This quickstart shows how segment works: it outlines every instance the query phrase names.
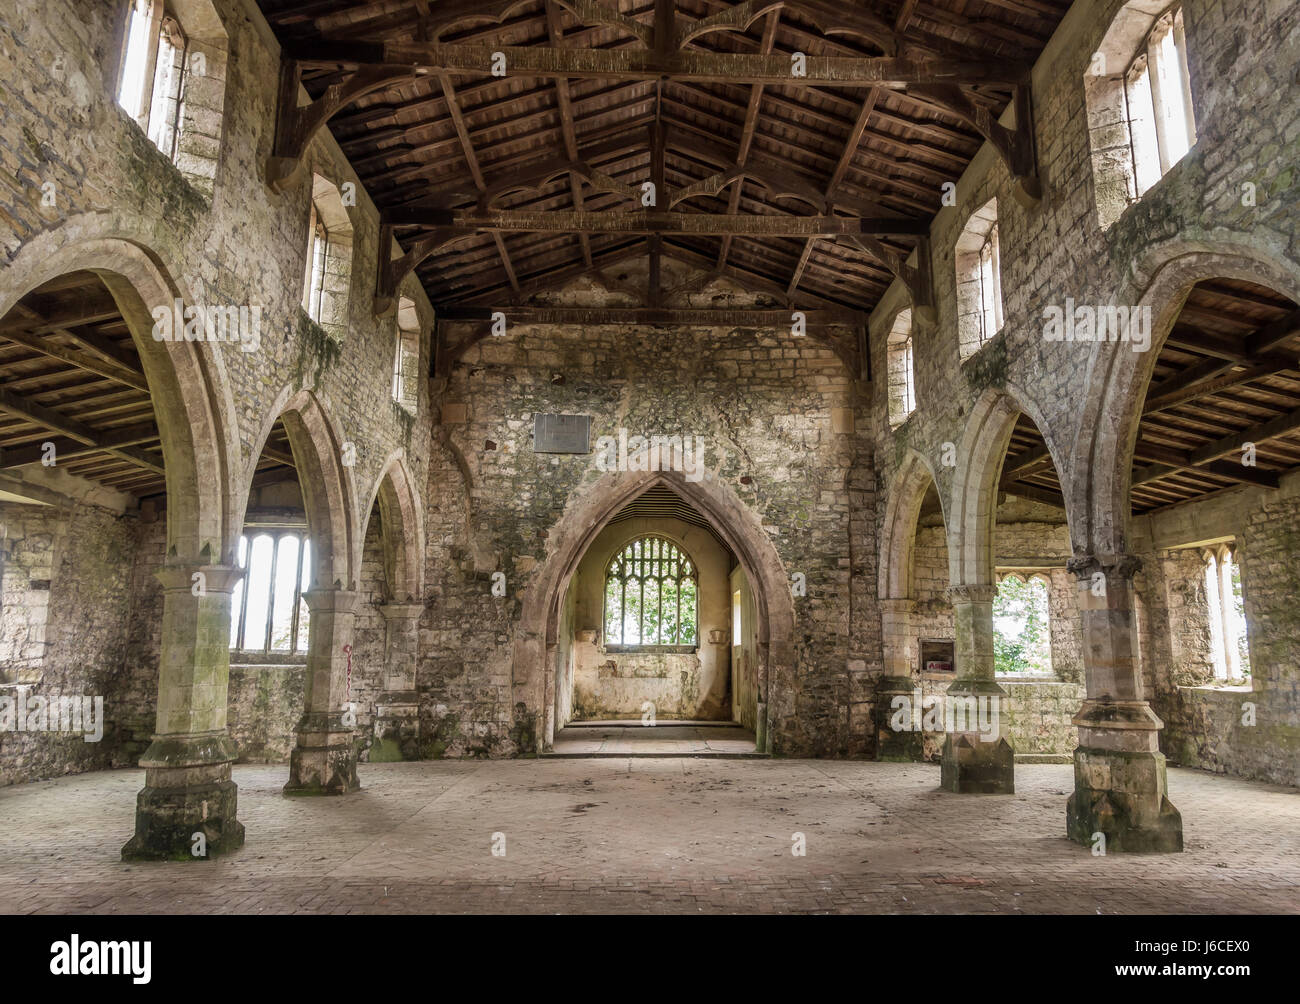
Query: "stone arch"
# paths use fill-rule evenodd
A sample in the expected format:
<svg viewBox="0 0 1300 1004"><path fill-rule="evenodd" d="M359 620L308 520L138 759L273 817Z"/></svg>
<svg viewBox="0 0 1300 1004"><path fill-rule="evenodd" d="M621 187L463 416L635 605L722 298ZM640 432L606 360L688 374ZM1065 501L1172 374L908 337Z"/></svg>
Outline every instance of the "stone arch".
<svg viewBox="0 0 1300 1004"><path fill-rule="evenodd" d="M951 582L955 585L987 585L996 583L994 539L997 510L998 484L1009 443L1018 416L1023 413L1029 416L1042 434L1068 501L1069 497L1060 457L1041 412L1019 388L989 389L977 400L966 423L958 449L949 510L951 514L949 546ZM1072 522L1068 508L1066 522Z"/></svg>
<svg viewBox="0 0 1300 1004"><path fill-rule="evenodd" d="M541 750L553 739L555 678L553 653L558 640L560 610L568 584L584 554L615 513L646 490L659 484L669 488L705 516L738 560L754 590L759 657L758 680L772 720L793 713L794 611L789 575L757 517L715 476L693 483L677 472L610 472L591 485L578 500L571 503L547 537L548 555L521 596L521 613L516 627L512 661L512 682L517 728L527 728L529 713L538 715L532 721L535 748Z"/></svg>
<svg viewBox="0 0 1300 1004"><path fill-rule="evenodd" d="M284 388L264 421L246 468L243 485L251 484L258 457L277 419L282 420L288 437L303 498L313 550L314 582L321 587L339 584L345 589L354 589L362 539L358 528L356 497L350 466L344 463L344 444L322 402L313 391ZM245 488L238 512L241 524L247 504L248 492Z"/></svg>
<svg viewBox="0 0 1300 1004"><path fill-rule="evenodd" d="M79 218L29 241L6 270L0 293L0 316L5 316L26 293L66 273L85 270L97 274L111 293L130 331L150 390L162 446L167 488L167 560L203 564L233 564L239 534L234 473L239 455L234 403L220 355L209 343L154 340L154 310L172 311L175 300L193 303L184 285L175 279L156 254L138 242L116 235L114 226L93 219Z"/></svg>
<svg viewBox="0 0 1300 1004"><path fill-rule="evenodd" d="M423 561L424 545L423 508L403 450L397 449L390 455L363 508L366 522L357 537L357 547L363 547L369 519L376 500L380 508L385 554L385 577L390 599L400 602L420 601L423 588ZM360 568L361 556L359 552L354 558L354 567Z"/></svg>
<svg viewBox="0 0 1300 1004"><path fill-rule="evenodd" d="M1088 364L1090 379L1069 470L1078 474L1065 490L1074 552L1110 556L1125 554L1127 543L1131 458L1138 434L1143 400L1160 351L1192 287L1200 281L1223 277L1266 285L1300 303L1300 264L1284 255L1238 243L1179 240L1154 246L1138 259L1117 297L1118 304L1151 308L1151 344L1146 352L1134 352L1126 343L1097 343Z"/></svg>
<svg viewBox="0 0 1300 1004"><path fill-rule="evenodd" d="M878 574L878 594L881 599L904 599L911 597L913 551L918 518L926 493L932 484L938 492L938 481L927 460L919 453L909 450L892 481L881 534L880 560ZM949 517L945 511L945 526Z"/></svg>

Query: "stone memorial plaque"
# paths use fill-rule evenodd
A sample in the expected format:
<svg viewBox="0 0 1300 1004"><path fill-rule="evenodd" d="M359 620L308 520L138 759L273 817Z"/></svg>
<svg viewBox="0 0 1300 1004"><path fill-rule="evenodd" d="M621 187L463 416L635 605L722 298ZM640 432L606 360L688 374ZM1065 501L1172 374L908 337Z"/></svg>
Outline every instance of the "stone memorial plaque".
<svg viewBox="0 0 1300 1004"><path fill-rule="evenodd" d="M570 454L585 454L590 452L590 416L580 415L536 414L533 447L535 453Z"/></svg>

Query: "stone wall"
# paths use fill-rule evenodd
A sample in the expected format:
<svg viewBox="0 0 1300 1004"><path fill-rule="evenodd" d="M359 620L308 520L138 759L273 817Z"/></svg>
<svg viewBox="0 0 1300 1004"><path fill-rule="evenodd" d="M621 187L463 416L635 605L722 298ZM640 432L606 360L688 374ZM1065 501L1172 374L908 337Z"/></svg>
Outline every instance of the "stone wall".
<svg viewBox="0 0 1300 1004"><path fill-rule="evenodd" d="M92 521L77 538L120 549L117 564L101 576L80 579L61 601L57 585L48 594L68 630L103 651L82 653L93 665L80 682L108 672L120 695L102 757L134 764L154 730L162 591L153 576L168 552L167 523L186 549L171 560L232 561L257 456L273 423L290 400L318 405L330 434L321 448L350 447L356 462L344 468L339 493L347 508L335 533L358 541L355 552L341 557L343 587L359 584L365 523L381 474L393 463L403 463L422 492L431 425L429 386L421 379L414 421L390 400L397 319L372 317L373 284L379 248L378 214L333 139L324 131L311 144L295 185L281 195L267 187L264 174L273 136L279 51L264 20L240 0L184 0L175 11L205 57L204 69L186 82L187 113L176 164L160 153L114 100L126 6L116 0L19 0L0 12L0 47L7 68L0 117L0 260L0 315L31 289L63 272L92 267L127 276L148 310L180 295L186 304L261 307L262 324L258 343L192 343L170 357L192 353L198 364L175 379L192 381L171 400L210 403L219 441L203 443L213 461L198 478L222 508L205 516L202 541L195 538L194 500L173 493L158 511L156 526L129 544ZM350 259L334 270L339 341L308 320L300 309L313 173L340 187L355 184L355 204L346 210L353 238ZM301 713L300 685L291 672L235 669L228 712L246 755L279 759L286 751L285 726ZM24 647L5 652L0 675L31 674L40 626L34 621L8 635ZM429 372L432 313L419 283L408 279L400 291L415 303L421 322L419 373ZM161 362L147 322L127 312L152 384ZM20 546L14 570L39 583L45 580L37 555ZM154 387L155 405L162 428L184 421ZM24 589L19 606L34 618L39 590ZM63 682L62 669L46 657L42 679ZM148 269L157 269L159 288L141 284ZM58 772L66 765L51 763L26 777Z"/></svg>
<svg viewBox="0 0 1300 1004"><path fill-rule="evenodd" d="M1138 595L1141 606L1144 682L1153 706L1166 724L1161 747L1172 762L1290 785L1300 784L1300 675L1295 655L1300 631L1295 601L1300 585L1294 566L1300 543L1300 487L1290 482L1271 498L1253 491L1234 491L1224 498L1189 504L1147 521L1143 528L1153 542L1192 544L1226 536L1234 537L1241 573L1252 673L1246 686L1215 684L1202 559L1197 549L1164 549L1144 552Z"/></svg>
<svg viewBox="0 0 1300 1004"><path fill-rule="evenodd" d="M560 514L601 476L596 455L545 455L532 451L532 419L537 412L590 415L593 442L601 436L675 434L703 437L706 469L758 516L789 576L798 571L806 577L807 595L796 600L796 663L779 696L790 710L773 726L774 742L786 753L844 754L850 748L849 636L850 520L855 502L849 489L855 438L833 413L854 407L851 377L827 348L753 330L646 330L562 327L546 329L519 327L479 343L450 371L443 410L447 449L455 456L456 477L434 470L428 487L435 520L445 513L448 535L428 534L431 602L422 636L421 686L431 716L460 713L458 752L476 745L493 754L517 749L510 689L512 646L523 591L529 588L531 574L547 557L547 537ZM493 571L505 573L507 596L492 597L490 586ZM872 594L853 615L879 624ZM466 483L470 502L463 533L457 496ZM867 657L879 668L879 644ZM863 491L857 504L875 504Z"/></svg>
<svg viewBox="0 0 1300 1004"><path fill-rule="evenodd" d="M1033 113L1043 198L1037 206L1019 202L1007 167L986 144L956 184L956 204L940 210L930 231L936 303L932 322L913 313L917 411L891 430L886 380L873 381L871 427L880 482L877 526L885 527L890 498L902 490L917 455L934 474L945 511L965 514L951 537L970 556L988 544L978 510L957 503L995 490L1000 451L989 445L1010 426L985 420L1002 404L1028 415L1044 436L1061 482L1069 520L1070 550L1076 555L1132 552L1149 558L1141 598L1145 689L1170 727L1165 750L1189 763L1231 763L1233 771L1295 783L1294 677L1284 654L1296 651L1276 628L1281 610L1270 580L1260 601L1248 601L1248 618L1272 618L1259 629L1279 684L1256 691L1277 732L1232 730L1225 699L1177 690L1169 671L1190 672L1198 660L1196 630L1174 639L1157 551L1122 510L1122 477L1149 367L1191 285L1222 275L1268 284L1294 299L1300 295L1300 211L1292 166L1300 157L1300 98L1289 70L1300 60L1300 8L1280 0L1233 4L1210 0L1188 0L1183 4L1198 141L1184 158L1107 229L1098 215L1098 184L1091 157L1084 77L1121 0L1073 5L1034 68ZM964 360L959 351L955 243L968 217L997 197L1005 325L988 343ZM1154 318L1152 345L1049 342L1044 337L1044 309L1063 306L1069 297L1079 304L1149 304ZM901 284L894 283L870 319L871 371L887 372L887 336L899 312L912 304ZM1244 540L1252 535L1280 563L1289 526L1270 526L1263 514L1282 515L1260 499L1260 520L1237 528L1244 577L1251 559ZM1196 708L1196 720L1179 725L1182 707ZM1241 198L1247 181L1256 189L1254 206ZM1053 595L1064 598L1069 582L1054 583ZM1173 595L1175 611L1195 597ZM1197 530L1187 542L1211 535ZM935 558L918 550L917 562ZM937 607L920 617L941 617Z"/></svg>
<svg viewBox="0 0 1300 1004"><path fill-rule="evenodd" d="M0 661L0 698L11 698L12 731L0 731L0 785L111 765L126 726L123 685L128 663L128 625L133 601L130 579L139 532L139 517L121 515L96 506L73 504L63 507L0 503L0 594L0 627L4 656ZM80 735L25 730L40 721L17 722L18 688L25 690L24 703L34 708L33 699L79 696L101 697L103 703L102 738L88 742Z"/></svg>

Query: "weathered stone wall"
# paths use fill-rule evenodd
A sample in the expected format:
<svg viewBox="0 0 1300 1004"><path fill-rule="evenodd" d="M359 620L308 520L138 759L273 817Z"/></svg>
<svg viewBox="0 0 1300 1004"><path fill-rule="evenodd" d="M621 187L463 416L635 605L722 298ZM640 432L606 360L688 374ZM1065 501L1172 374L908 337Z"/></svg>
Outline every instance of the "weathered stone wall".
<svg viewBox="0 0 1300 1004"><path fill-rule="evenodd" d="M273 422L296 391L307 388L323 411L333 442L355 448L355 464L343 470L344 521L359 543L380 474L394 461L403 462L422 491L430 425L428 384L421 379L416 418L405 418L390 398L397 321L370 314L379 234L377 212L332 138L324 132L311 144L296 187L276 195L263 182L272 141L279 52L264 20L239 0L187 0L177 8L184 29L202 22L206 74L187 81L187 118L176 165L156 149L114 101L126 5L112 0L13 0L0 6L0 51L5 69L0 118L0 263L0 313L36 285L76 267L117 268L116 246L140 248L159 270L170 294L143 306L169 305L173 294L189 305L261 307L261 338L252 352L236 344L194 343L205 385L188 384L182 394L213 403L221 441L207 444L224 467L201 472L208 485L221 478L222 535L204 540L214 563L233 559L254 464ZM110 718L118 738L103 748L114 761L134 763L153 731L161 592L153 576L167 552L166 537L150 535L122 552L120 566L102 581L121 586L106 606L93 588L68 593L63 622L91 645L108 630L120 633L111 661L121 687L120 710ZM337 325L342 341L329 343L300 310L313 171L339 186L356 183L356 205L346 209L353 236L350 268L336 277L347 294ZM289 673L235 670L230 696L237 741L251 755L279 758L286 752L282 725L301 714L300 686ZM402 286L423 320L419 372L428 372L431 311L422 290L412 279ZM359 544L347 560L344 588L357 584L362 562ZM134 333L139 344L151 341L150 328L136 320ZM96 531L80 535L107 547L116 537ZM179 422L181 415L160 406L159 425ZM270 707L274 721L253 723L259 709ZM50 592L51 609L61 601L56 588Z"/></svg>
<svg viewBox="0 0 1300 1004"><path fill-rule="evenodd" d="M889 495L904 483L904 466L912 452L927 460L950 513L963 487L993 490L999 456L983 462L975 423L1001 398L1030 416L1051 450L1067 503L1072 550L1077 554L1144 549L1127 541L1129 522L1113 500L1114 470L1128 464L1128 433L1139 411L1144 377L1189 287L1200 280L1224 274L1269 284L1293 298L1300 294L1300 202L1296 201L1293 165L1300 159L1300 99L1289 70L1300 60L1300 7L1280 1L1230 4L1209 0L1185 0L1184 7L1198 142L1167 175L1104 231L1098 220L1084 74L1122 0L1073 5L1033 72L1033 108L1044 200L1037 207L1020 204L1005 165L986 144L956 185L956 205L941 209L931 229L937 320L917 320L914 334L917 410L895 430L888 425L886 380L873 381L871 426L881 481L877 524L884 527ZM963 362L958 349L954 246L966 219L992 197L997 197L1005 323L1002 331ZM1067 297L1081 304L1151 304L1155 329L1146 353L1129 344L1048 342L1044 337L1044 308L1064 307ZM870 340L872 371L885 374L887 334L909 297L896 282L871 317ZM1148 694L1153 695L1152 657L1174 663L1166 618L1143 641ZM974 550L982 530L973 510L953 538ZM1240 745L1233 769L1263 777L1264 766ZM1285 734L1273 737L1272 757L1294 764L1296 758ZM1270 651L1280 667L1289 645L1270 633ZM1243 205L1243 184L1255 185L1256 205ZM1155 597L1144 599L1150 624L1156 623ZM1270 777L1294 776L1293 768L1272 768ZM1284 697L1275 721L1289 720ZM1283 691L1293 684L1281 668Z"/></svg>
<svg viewBox="0 0 1300 1004"><path fill-rule="evenodd" d="M848 671L850 548L850 468L854 458L853 435L832 429L833 410L853 408L851 378L833 353L810 342L793 347L789 338L752 331L671 331L560 327L544 330L519 327L473 346L451 372L443 410L448 446L462 475L451 479L431 472L429 494L435 510L447 510L449 530L457 523L461 476L469 483L469 532L450 546L429 531L431 608L423 636L420 690L435 702L429 715L462 713L455 751L510 752L516 745L510 701L511 653L521 592L547 555L547 536L561 512L601 475L595 455L545 455L532 452L532 418L537 412L591 415L593 436L678 434L704 438L707 477L719 479L759 517L789 575L804 573L808 594L796 600L796 665L784 696L793 712L774 726L774 739L785 753L844 754L850 746ZM495 570L506 574L507 596L492 597L490 577ZM868 600L860 616L879 620Z"/></svg>
<svg viewBox="0 0 1300 1004"><path fill-rule="evenodd" d="M4 545L0 563L0 632L8 655L0 661L0 696L12 699L13 731L0 731L0 785L110 765L124 725L123 680L127 671L127 623L132 604L130 576L138 532L139 517L120 515L96 506L73 504L63 508L0 503L0 538ZM80 735L25 730L31 722L17 722L18 687L25 689L26 699L86 696L103 698L103 737L90 743Z"/></svg>
<svg viewBox="0 0 1300 1004"><path fill-rule="evenodd" d="M1227 497L1179 507L1166 518L1152 519L1144 529L1158 543L1195 543L1228 535L1236 537L1236 559L1240 564L1252 673L1246 686L1215 684L1202 560L1197 549L1144 552L1144 570L1139 579L1144 626L1142 635L1144 679L1153 706L1166 725L1161 746L1173 762L1291 785L1300 784L1300 675L1295 652L1300 632L1295 601L1300 585L1294 566L1300 543L1300 502L1291 483L1273 499L1254 491L1233 492ZM1177 534L1197 535L1180 541Z"/></svg>
<svg viewBox="0 0 1300 1004"><path fill-rule="evenodd" d="M312 388L342 441L355 445L356 463L347 473L357 536L384 465L403 452L422 484L429 392L422 386L417 423L401 420L390 397L397 321L371 316L378 233L378 214L360 184L348 213L354 236L344 339L328 350L300 310L313 171L340 185L357 179L327 132L312 143L297 186L280 196L262 181L272 139L278 53L262 19L250 17L240 0L211 0L228 38L229 60L207 62L212 81L224 94L219 167L210 199L161 154L117 105L114 96L124 6L112 0L22 2L0 21L0 46L8 59L5 100L0 105L0 166L14 182L0 191L0 279L0 303L23 294L43 255L111 235L147 249L189 303L262 306L262 332L255 352L236 344L198 343L214 385L211 392L239 452L228 458L231 468L230 506L239 510L248 498L249 470L280 408L296 387ZM417 283L404 285L428 326L432 313ZM54 182L55 206L42 206L42 183ZM237 518L226 541L214 542L225 555L238 537ZM422 339L421 372L428 372L428 338Z"/></svg>

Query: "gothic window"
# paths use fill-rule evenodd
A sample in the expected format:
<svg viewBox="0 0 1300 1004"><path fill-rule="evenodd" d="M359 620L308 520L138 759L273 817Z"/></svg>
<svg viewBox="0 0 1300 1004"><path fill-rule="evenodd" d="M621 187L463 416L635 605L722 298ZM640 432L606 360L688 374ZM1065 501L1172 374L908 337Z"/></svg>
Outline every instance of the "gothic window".
<svg viewBox="0 0 1300 1004"><path fill-rule="evenodd" d="M607 650L671 650L697 647L698 572L692 559L672 541L658 535L647 535L630 542L611 560L606 573L604 606L605 646Z"/></svg>

